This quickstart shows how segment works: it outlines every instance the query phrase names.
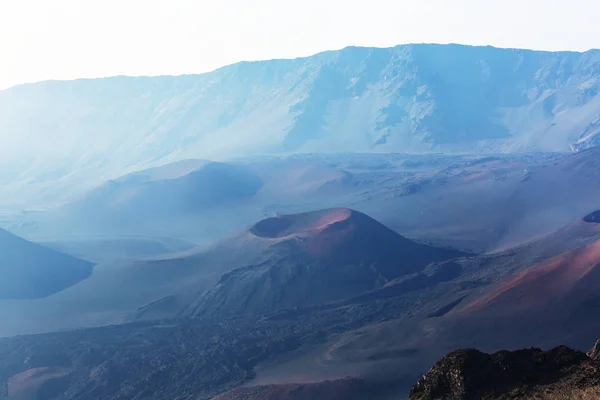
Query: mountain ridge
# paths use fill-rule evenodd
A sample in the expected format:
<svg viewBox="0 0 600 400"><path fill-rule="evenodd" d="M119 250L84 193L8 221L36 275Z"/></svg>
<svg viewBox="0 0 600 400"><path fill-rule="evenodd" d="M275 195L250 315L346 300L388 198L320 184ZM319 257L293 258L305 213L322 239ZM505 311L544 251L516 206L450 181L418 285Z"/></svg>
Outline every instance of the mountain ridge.
<svg viewBox="0 0 600 400"><path fill-rule="evenodd" d="M0 133L15 138L3 145L0 184L17 201L40 193L49 198L61 198L65 188L84 190L112 178L137 170L189 158L205 158L221 161L241 156L277 154L372 151L421 153L438 152L460 152L570 151L599 144L600 120L595 111L599 103L600 73L600 52L541 52L455 45L405 45L385 49L352 47L298 59L249 62L231 65L209 73L174 77L120 77L91 80L45 82L14 87L0 92L4 118L0 117ZM42 153L50 144L62 149L59 153Z"/></svg>
<svg viewBox="0 0 600 400"><path fill-rule="evenodd" d="M412 46L454 46L470 48L488 48L498 50L520 51L559 54L585 54L589 53L600 52L600 48L592 48L585 50L558 50L536 49L521 47L506 47L491 45L475 45L460 43L414 42L416 43L409 43L399 44L392 46L371 46L349 45L336 49L325 50L298 57L279 57L255 60L242 60L228 64L209 70L202 72L194 72L178 74L138 75L126 74L110 75L98 77L84 77L69 79L46 79L38 81L20 83L0 89L0 92L18 87L34 85L49 82L57 82L61 83L79 81L90 81L100 79L125 78L155 78L170 77L174 78L203 75L213 73L229 67L245 64L279 61L287 61L304 60L318 55L338 52L350 49L372 49L381 50Z"/></svg>

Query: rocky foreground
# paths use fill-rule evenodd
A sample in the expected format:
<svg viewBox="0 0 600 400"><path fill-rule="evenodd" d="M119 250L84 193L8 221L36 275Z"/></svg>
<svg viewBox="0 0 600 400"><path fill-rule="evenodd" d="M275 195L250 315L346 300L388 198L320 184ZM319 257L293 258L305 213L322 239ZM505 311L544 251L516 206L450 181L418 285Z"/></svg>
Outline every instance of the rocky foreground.
<svg viewBox="0 0 600 400"><path fill-rule="evenodd" d="M474 399L596 399L600 398L600 341L587 354L562 346L546 351L535 348L513 351L502 351L492 354L488 354L472 349L464 349L453 352L439 360L431 370L417 382L410 392L409 400L449 399L465 400Z"/></svg>

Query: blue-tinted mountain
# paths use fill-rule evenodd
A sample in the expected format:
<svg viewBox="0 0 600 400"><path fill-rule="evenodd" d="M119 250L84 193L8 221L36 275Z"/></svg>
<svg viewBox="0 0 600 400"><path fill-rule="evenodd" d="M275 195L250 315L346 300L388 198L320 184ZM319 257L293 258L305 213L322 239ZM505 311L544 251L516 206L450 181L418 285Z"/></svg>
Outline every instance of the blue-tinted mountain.
<svg viewBox="0 0 600 400"><path fill-rule="evenodd" d="M0 299L32 299L45 297L67 288L91 276L93 264L28 241L0 229Z"/></svg>
<svg viewBox="0 0 600 400"><path fill-rule="evenodd" d="M407 45L384 49L353 47L299 59L239 63L205 74L174 77L120 77L62 82L52 81L14 87L0 92L0 185L12 202L56 200L75 190L89 189L107 180L144 168L189 158L221 159L239 156L304 152L358 151L429 152L447 151L476 152L540 150L561 151L584 148L600 143L600 95L600 52L547 52L452 45Z"/></svg>

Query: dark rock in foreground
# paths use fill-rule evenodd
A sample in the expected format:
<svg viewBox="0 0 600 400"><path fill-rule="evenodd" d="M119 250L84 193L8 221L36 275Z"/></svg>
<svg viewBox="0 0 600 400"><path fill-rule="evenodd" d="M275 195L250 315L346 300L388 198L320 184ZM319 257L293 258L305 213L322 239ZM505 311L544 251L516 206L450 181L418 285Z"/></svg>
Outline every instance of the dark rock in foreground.
<svg viewBox="0 0 600 400"><path fill-rule="evenodd" d="M561 346L545 352L536 348L514 351L501 351L490 355L473 349L458 350L442 358L411 390L409 396L409 400L448 399L566 399L593 399L600 398L600 362L590 358L584 353Z"/></svg>
<svg viewBox="0 0 600 400"><path fill-rule="evenodd" d="M600 341L599 339L591 350L587 353L588 357L594 360L600 361Z"/></svg>

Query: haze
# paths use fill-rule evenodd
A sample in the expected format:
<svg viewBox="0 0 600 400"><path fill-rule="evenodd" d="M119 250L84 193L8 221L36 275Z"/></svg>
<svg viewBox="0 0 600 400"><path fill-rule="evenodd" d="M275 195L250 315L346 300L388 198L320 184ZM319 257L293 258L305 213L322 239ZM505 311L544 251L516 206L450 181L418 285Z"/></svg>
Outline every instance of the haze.
<svg viewBox="0 0 600 400"><path fill-rule="evenodd" d="M151 75L196 73L208 71L237 61L296 57L352 45L387 47L402 43L428 42L452 43L552 50L584 50L600 47L600 28L596 20L600 6L595 0L576 0L569 2L554 0L505 1L453 0L404 1L372 0L367 8L364 2L353 0L308 0L301 2L266 0L245 1L241 0L210 1L176 0L170 2L141 0L92 2L69 0L46 1L42 0L13 0L0 3L0 89L23 83L43 80L120 75Z"/></svg>
<svg viewBox="0 0 600 400"><path fill-rule="evenodd" d="M592 1L487 0L339 1L164 1L0 0L0 361L0 400L285 400L600 399L600 215L600 49L598 8Z"/></svg>
<svg viewBox="0 0 600 400"><path fill-rule="evenodd" d="M600 49L599 6L591 1L414 0L410 2L372 1L179 0L165 1L0 0L0 361L0 400L297 400L570 399L600 399L600 233Z"/></svg>

